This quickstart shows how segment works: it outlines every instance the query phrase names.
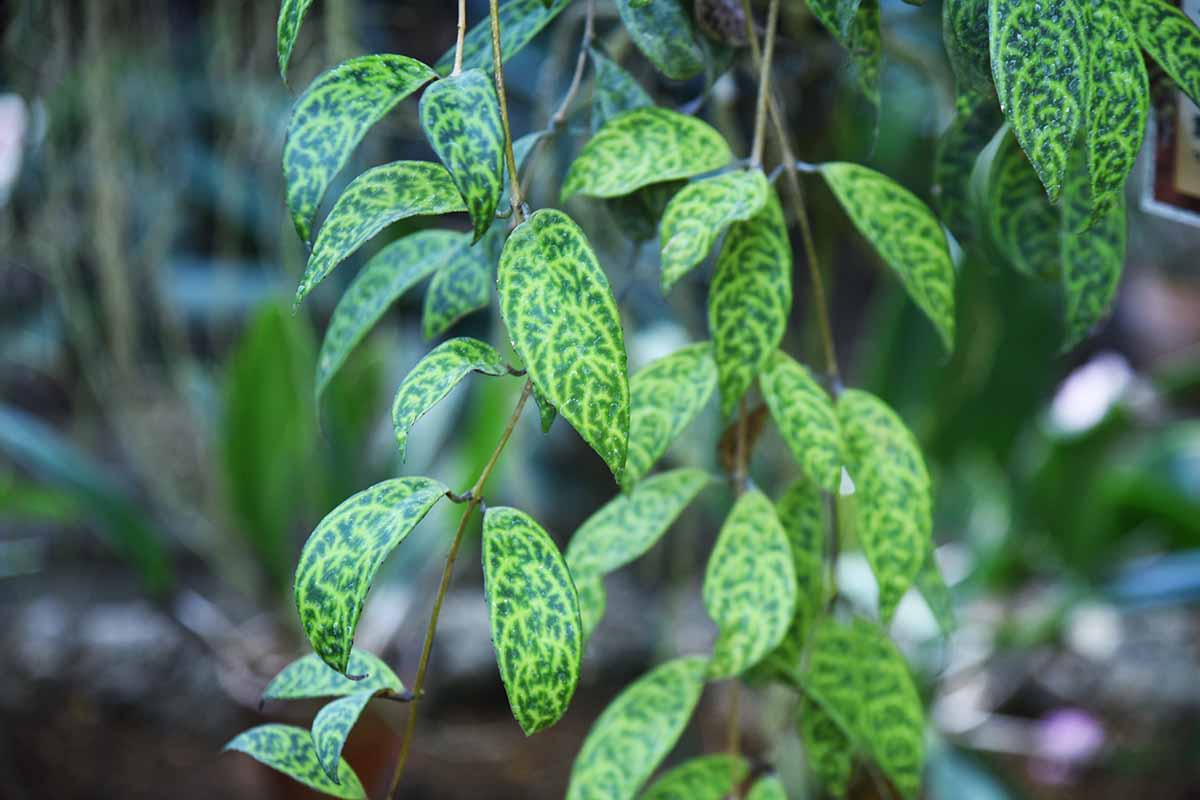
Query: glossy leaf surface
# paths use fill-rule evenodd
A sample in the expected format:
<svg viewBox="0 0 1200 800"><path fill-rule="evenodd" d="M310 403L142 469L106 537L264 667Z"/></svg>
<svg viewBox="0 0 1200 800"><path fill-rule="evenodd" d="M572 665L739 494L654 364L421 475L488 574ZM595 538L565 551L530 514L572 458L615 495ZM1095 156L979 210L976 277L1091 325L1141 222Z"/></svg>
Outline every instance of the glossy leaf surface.
<svg viewBox="0 0 1200 800"><path fill-rule="evenodd" d="M338 762L338 783L332 781L321 766L309 731L298 727L280 724L266 724L245 731L225 745L225 749L239 751L276 770L320 792L349 800L361 800L367 797L357 776L344 760Z"/></svg>
<svg viewBox="0 0 1200 800"><path fill-rule="evenodd" d="M815 379L808 369L781 351L775 353L761 377L762 393L786 443L807 476L828 493L837 493L845 459L839 425L831 396Z"/></svg>
<svg viewBox="0 0 1200 800"><path fill-rule="evenodd" d="M340 697L363 691L373 692L383 690L402 693L404 688L399 679L385 663L371 653L355 648L351 653L346 670L347 674L356 676L358 680L352 680L329 666L315 653L309 654L289 664L274 677L263 692L262 700L315 698L322 697Z"/></svg>

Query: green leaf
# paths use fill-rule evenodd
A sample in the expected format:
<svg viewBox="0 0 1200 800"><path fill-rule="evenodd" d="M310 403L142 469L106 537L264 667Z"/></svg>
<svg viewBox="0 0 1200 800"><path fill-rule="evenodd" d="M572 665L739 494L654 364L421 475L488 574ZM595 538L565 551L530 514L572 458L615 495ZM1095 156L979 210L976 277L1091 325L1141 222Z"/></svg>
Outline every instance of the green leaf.
<svg viewBox="0 0 1200 800"><path fill-rule="evenodd" d="M960 91L968 90L991 97L994 93L990 56L988 0L943 0L943 39L946 51Z"/></svg>
<svg viewBox="0 0 1200 800"><path fill-rule="evenodd" d="M422 318L423 333L427 339L442 335L459 320L476 310L487 307L490 303L493 274L506 233L505 225L495 225L478 244L473 246L468 236L461 236L458 245L445 263L439 266L425 295Z"/></svg>
<svg viewBox="0 0 1200 800"><path fill-rule="evenodd" d="M806 475L826 492L835 493L839 490L845 457L837 418L830 395L813 377L808 369L783 352L776 352L761 377L761 387L764 398L787 444Z"/></svg>
<svg viewBox="0 0 1200 800"><path fill-rule="evenodd" d="M591 128L593 135L609 120L631 109L653 106L653 100L636 79L608 57L598 48L594 46L588 49L595 71L594 75L591 112Z"/></svg>
<svg viewBox="0 0 1200 800"><path fill-rule="evenodd" d="M341 195L321 227L296 294L296 305L340 263L391 222L413 216L440 214L466 210L461 197L449 173L440 165L427 162L397 161L368 170L354 180Z"/></svg>
<svg viewBox="0 0 1200 800"><path fill-rule="evenodd" d="M420 104L421 127L435 152L454 178L474 223L474 240L478 241L491 227L502 191L504 171L504 138L497 95L491 75L477 67L437 81L423 93Z"/></svg>
<svg viewBox="0 0 1200 800"><path fill-rule="evenodd" d="M569 4L571 0L554 0L548 4L542 0L508 0L499 5L499 23L502 60L505 64L522 49ZM490 17L486 17L467 32L464 42L462 66L464 70L477 68L491 71L493 64ZM455 47L450 47L434 65L439 74L446 75L450 73L454 65Z"/></svg>
<svg viewBox="0 0 1200 800"><path fill-rule="evenodd" d="M628 491L652 467L704 407L715 389L717 376L710 343L702 342L685 347L642 368L630 379L631 413L628 457L621 485Z"/></svg>
<svg viewBox="0 0 1200 800"><path fill-rule="evenodd" d="M431 478L408 477L384 481L347 499L324 518L310 536L301 553L295 577L295 597L302 626L315 651L332 668L346 675L354 633L364 600L375 574L383 560L412 530L446 491L446 487Z"/></svg>
<svg viewBox="0 0 1200 800"><path fill-rule="evenodd" d="M639 6L630 0L617 0L617 8L626 30L635 44L655 67L666 76L674 80L686 80L704 71L706 54L700 43L690 15L679 0L654 0Z"/></svg>
<svg viewBox="0 0 1200 800"><path fill-rule="evenodd" d="M1200 32L1195 23L1176 6L1165 0L1129 0L1122 5L1139 43L1167 73L1181 90L1196 103L1200 105Z"/></svg>
<svg viewBox="0 0 1200 800"><path fill-rule="evenodd" d="M747 795L745 800L787 800L787 794L782 782L777 775L769 775L759 779L752 787Z"/></svg>
<svg viewBox="0 0 1200 800"><path fill-rule="evenodd" d="M1011 131L1004 135L994 155L988 176L987 197L991 241L1011 265L1023 274L1049 280L1060 275L1060 212L1050 204L1035 173Z"/></svg>
<svg viewBox="0 0 1200 800"><path fill-rule="evenodd" d="M1056 202L1060 193L1070 151L1082 121L1088 89L1088 48L1086 20L1079 0L991 0L989 9L991 61L994 81L1001 104L1022 148L1029 157L1051 201Z"/></svg>
<svg viewBox="0 0 1200 800"><path fill-rule="evenodd" d="M785 532L770 501L756 488L743 494L734 505L720 531L707 565L703 590L705 607L720 630L708 672L711 678L734 677L754 665L781 642L787 632L795 613L797 588L791 549Z"/></svg>
<svg viewBox="0 0 1200 800"><path fill-rule="evenodd" d="M586 642L604 616L606 605L606 594L602 577L597 576L576 576L576 586L580 608L582 639Z"/></svg>
<svg viewBox="0 0 1200 800"><path fill-rule="evenodd" d="M641 800L721 800L732 793L749 773L749 767L744 758L727 754L716 754L694 758L669 771L653 783L641 796Z"/></svg>
<svg viewBox="0 0 1200 800"><path fill-rule="evenodd" d="M850 54L857 84L872 105L878 110L880 102L880 78L882 53L879 4L878 0L808 0L809 7L815 16Z"/></svg>
<svg viewBox="0 0 1200 800"><path fill-rule="evenodd" d="M760 169L734 171L691 183L674 195L667 207L661 223L660 242L662 273L661 281L664 294L676 282L705 258L716 240L732 222L749 220L764 207L770 188L765 176Z"/></svg>
<svg viewBox="0 0 1200 800"><path fill-rule="evenodd" d="M776 512L787 536L796 578L796 608L792 626L787 635L796 653L805 644L815 621L824 607L826 594L825 563L824 559L827 527L825 502L818 487L802 477L795 481L785 492L776 505Z"/></svg>
<svg viewBox="0 0 1200 800"><path fill-rule="evenodd" d="M543 434L548 433L557 415L557 411L553 404L543 396L541 392L534 386L533 394L539 413L540 424Z"/></svg>
<svg viewBox="0 0 1200 800"><path fill-rule="evenodd" d="M614 571L638 558L657 542L679 515L709 481L709 476L703 470L683 468L656 475L641 482L629 494L620 494L603 506L583 523L571 539L566 552L567 561L573 575L601 575Z"/></svg>
<svg viewBox="0 0 1200 800"><path fill-rule="evenodd" d="M516 353L523 359L534 386L605 461L618 481L625 466L629 427L629 392L626 355L618 311L607 280L584 233L565 213L551 209L539 210L515 228L505 244L500 261L497 279L501 313Z"/></svg>
<svg viewBox="0 0 1200 800"><path fill-rule="evenodd" d="M953 351L955 330L954 303L955 274L945 235L936 218L926 205L905 188L878 172L855 164L841 162L824 164L821 171L833 192L858 229L872 244L881 257L897 274L910 297L934 325L947 352Z"/></svg>
<svg viewBox="0 0 1200 800"><path fill-rule="evenodd" d="M326 775L336 783L341 783L339 773L342 752L345 742L361 713L375 693L369 690L363 690L340 698L323 706L315 717L312 725L311 736L318 760Z"/></svg>
<svg viewBox="0 0 1200 800"><path fill-rule="evenodd" d="M840 798L846 796L853 769L854 747L848 735L825 711L820 705L805 695L800 704L798 725L809 765L821 783L832 796Z"/></svg>
<svg viewBox="0 0 1200 800"><path fill-rule="evenodd" d="M337 371L342 367L351 352L382 317L390 305L429 274L445 268L466 238L464 234L440 230L425 230L404 237L388 245L369 260L341 297L332 315L318 356L315 386L316 397L320 397Z"/></svg>
<svg viewBox="0 0 1200 800"><path fill-rule="evenodd" d="M960 92L956 101L956 116L938 140L934 163L932 195L935 207L942 221L964 248L973 244L978 235L976 215L971 186L971 179L980 154L992 139L1003 123L1003 116L993 94L984 94L969 90Z"/></svg>
<svg viewBox="0 0 1200 800"><path fill-rule="evenodd" d="M948 636L957 628L954 599L938 567L932 545L927 552L914 582L930 609L942 633Z"/></svg>
<svg viewBox="0 0 1200 800"><path fill-rule="evenodd" d="M277 40L278 62L281 76L286 84L287 78L287 68L303 19L312 3L312 0L281 0L279 16L277 22Z"/></svg>
<svg viewBox="0 0 1200 800"><path fill-rule="evenodd" d="M407 375L397 391L392 408L393 425L402 462L406 459L406 447L408 435L412 425L446 396L464 378L472 371L494 376L505 375L508 371L505 361L492 346L479 340L467 337L449 339L437 347L420 360Z"/></svg>
<svg viewBox="0 0 1200 800"><path fill-rule="evenodd" d="M597 197L614 197L628 194L646 185L690 177L721 168L731 162L732 154L720 133L703 121L664 108L650 107L633 109L610 120L589 140L571 166L564 180L561 195L563 203L576 193Z"/></svg>
<svg viewBox="0 0 1200 800"><path fill-rule="evenodd" d="M356 800L367 798L363 788L352 768L343 760L338 761L338 782L332 781L321 766L309 731L298 727L280 724L266 724L245 731L226 744L224 749L242 752L262 763L318 791L335 797Z"/></svg>
<svg viewBox="0 0 1200 800"><path fill-rule="evenodd" d="M593 725L572 767L567 800L631 800L674 745L693 712L704 684L706 661L699 657L686 657L667 662L644 675L622 692L605 710Z"/></svg>
<svg viewBox="0 0 1200 800"><path fill-rule="evenodd" d="M578 682L582 653L582 629L577 594L570 572L552 539L532 518L514 508L490 507L484 517L482 554L487 602L497 662L514 717L528 736L554 724L565 713Z"/></svg>
<svg viewBox="0 0 1200 800"><path fill-rule="evenodd" d="M682 180L674 180L645 186L627 195L604 199L605 208L612 219L612 227L619 231L621 235L635 242L642 242L657 238L661 218L670 200L687 182Z"/></svg>
<svg viewBox="0 0 1200 800"><path fill-rule="evenodd" d="M775 192L771 190L767 205L749 221L734 223L725 237L717 261L708 301L708 317L718 375L722 414L727 417L734 412L739 401L777 349L785 330L792 300L792 251L781 207Z"/></svg>
<svg viewBox="0 0 1200 800"><path fill-rule="evenodd" d="M883 401L862 390L847 390L840 396L837 406L847 452L850 473L854 481L858 536L879 585L880 618L887 623L918 572L931 541L932 523L932 487L918 443L901 420Z"/></svg>
<svg viewBox="0 0 1200 800"><path fill-rule="evenodd" d="M296 230L303 241L309 241L313 219L329 185L344 166L369 129L406 97L436 76L427 65L405 56L385 54L352 58L319 75L298 99L293 107L283 151L283 164L287 202Z"/></svg>
<svg viewBox="0 0 1200 800"><path fill-rule="evenodd" d="M313 653L292 662L282 669L269 683L262 695L262 700L295 699L344 696L363 691L374 693L385 689L397 694L405 693L404 687L392 670L379 658L368 652L355 648L351 652L346 671L357 679L351 679L325 664L317 654Z"/></svg>

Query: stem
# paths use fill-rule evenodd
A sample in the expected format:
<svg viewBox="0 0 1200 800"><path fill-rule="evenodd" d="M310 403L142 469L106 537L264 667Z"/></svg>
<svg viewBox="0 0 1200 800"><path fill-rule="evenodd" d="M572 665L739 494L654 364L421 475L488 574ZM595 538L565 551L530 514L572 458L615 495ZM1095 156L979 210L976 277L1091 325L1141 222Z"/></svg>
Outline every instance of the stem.
<svg viewBox="0 0 1200 800"><path fill-rule="evenodd" d="M452 77L460 74L462 70L463 54L467 15L466 10L466 0L459 0L458 9L457 37L456 44L454 66L450 76Z"/></svg>
<svg viewBox="0 0 1200 800"><path fill-rule="evenodd" d="M557 109L551 117L550 126L556 128L565 122L568 109L580 87L588 59L588 50L594 37L594 22L595 0L588 0L586 11L584 31L573 77L567 92Z"/></svg>
<svg viewBox="0 0 1200 800"><path fill-rule="evenodd" d="M765 54L760 60L760 72L753 145L751 161L754 166L761 166L764 146L766 121L768 111L770 87L770 72L774 49L779 10L779 0L771 0L765 37ZM747 23L753 28L752 17L747 16ZM757 51L757 42L755 41L755 51ZM751 40L755 39L752 33Z"/></svg>
<svg viewBox="0 0 1200 800"><path fill-rule="evenodd" d="M505 154L510 180L510 203L518 222L524 221L525 215L523 207L524 203L517 171L503 79L502 53L498 12L498 0L490 0L490 18L494 73L494 78L499 101L505 142Z"/></svg>

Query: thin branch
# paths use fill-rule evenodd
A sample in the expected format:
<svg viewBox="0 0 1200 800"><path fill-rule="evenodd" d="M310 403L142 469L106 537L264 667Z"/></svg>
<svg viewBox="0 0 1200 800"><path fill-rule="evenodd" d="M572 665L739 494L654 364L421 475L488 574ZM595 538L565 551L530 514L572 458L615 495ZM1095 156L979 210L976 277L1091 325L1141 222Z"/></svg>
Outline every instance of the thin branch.
<svg viewBox="0 0 1200 800"><path fill-rule="evenodd" d="M766 122L768 111L768 99L770 95L770 73L774 50L779 11L779 0L771 0L768 13L768 20L765 35L765 54L759 59L760 65L759 83L752 153L751 158L752 163L757 166L761 165L764 147ZM752 17L747 17L748 24L753 28Z"/></svg>
<svg viewBox="0 0 1200 800"><path fill-rule="evenodd" d="M567 92L557 109L551 117L550 124L555 129L564 123L571 103L579 90L589 57L589 49L594 37L595 0L588 0L585 19L584 31L573 77Z"/></svg>
<svg viewBox="0 0 1200 800"><path fill-rule="evenodd" d="M457 33L454 66L450 76L455 76L460 74L462 70L464 43L467 17L466 6L466 0L459 0L458 11Z"/></svg>
<svg viewBox="0 0 1200 800"><path fill-rule="evenodd" d="M501 113L502 124L505 141L505 154L510 180L510 203L518 222L523 222L526 217L525 206L518 177L508 112L506 94L504 86L501 40L498 11L498 0L490 0L490 14L491 38L493 57L494 77Z"/></svg>

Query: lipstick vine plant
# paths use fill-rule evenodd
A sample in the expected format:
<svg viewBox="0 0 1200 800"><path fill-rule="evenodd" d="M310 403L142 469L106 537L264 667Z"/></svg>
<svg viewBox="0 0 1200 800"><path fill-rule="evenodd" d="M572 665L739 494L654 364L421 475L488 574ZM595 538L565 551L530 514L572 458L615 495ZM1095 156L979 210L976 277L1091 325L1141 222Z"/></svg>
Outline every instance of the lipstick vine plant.
<svg viewBox="0 0 1200 800"><path fill-rule="evenodd" d="M576 690L583 646L605 610L604 576L644 554L712 479L693 467L651 473L656 462L717 391L722 419L732 421L722 447L736 497L709 556L702 599L719 632L710 652L666 661L633 683L598 717L572 768L567 798L785 798L784 786L769 769L753 769L740 751L735 701L728 751L689 760L642 790L677 740L707 682L781 683L796 694L799 728L812 770L831 794L844 795L857 763L904 798L919 793L924 753L924 712L909 670L885 632L903 594L915 586L947 622L951 604L932 557L932 482L915 438L882 399L842 384L801 177L821 178L951 351L955 343L954 266L941 223L967 248L979 248L1033 277L1061 282L1067 348L1081 340L1107 313L1122 269L1125 245L1124 185L1142 141L1149 96L1144 49L1188 95L1200 101L1200 33L1165 0L944 0L944 39L958 87L957 114L941 140L933 173L939 218L917 197L877 171L852 163L807 164L794 158L772 72L781 0L769 0L761 29L749 0L615 0L621 21L640 52L667 78L714 77L747 53L758 83L751 153L738 160L720 133L698 117L662 107L598 46L591 0L573 80L547 128L512 141L502 66L565 9L570 0L491 0L489 17L468 30L465 0L458 0L457 42L433 67L393 53L354 57L317 77L295 103L283 152L287 204L298 233L307 244L325 191L370 127L418 89L420 124L440 162L397 161L367 170L348 185L319 227L296 298L297 305L339 264L392 221L415 216L469 214L471 231L422 230L384 247L352 282L333 313L317 365L318 396L350 352L394 300L431 274L422 323L427 337L442 336L461 316L489 305L494 270L499 312L520 368L483 340L453 337L432 349L401 382L392 409L401 454L413 423L470 374L524 377L524 388L494 451L472 486L460 495L429 476L390 479L350 497L321 521L302 550L293 587L301 624L314 650L272 679L263 698L333 697L307 730L272 723L244 732L228 744L322 792L347 799L366 796L340 749L361 711L376 696L411 702L389 796L401 785L442 602L468 521L482 510L484 589L498 668L517 724L530 736L557 722ZM658 209L662 291L667 292L718 248L708 299L709 339L685 347L629 376L615 295L582 229L561 209L529 209L521 185L521 164L547 140L570 133L564 124L592 66L591 131L563 179L560 201L579 195ZM546 429L559 414L609 467L621 491L581 526L563 555L537 521L518 509L485 505L486 484L532 394ZM437 502L462 505L410 691L379 658L351 646L365 596L380 564ZM807 0L809 11L848 50L858 88L878 109L881 57L880 0ZM822 349L820 367L807 366L779 350L792 302L790 223L774 184L781 174L801 242ZM769 412L798 463L798 478L774 503L754 483L747 468L756 422ZM844 529L853 528L879 585L878 608L868 615L839 600L832 568ZM310 0L282 0L277 28L282 75ZM782 159L772 172L763 171L768 128Z"/></svg>

